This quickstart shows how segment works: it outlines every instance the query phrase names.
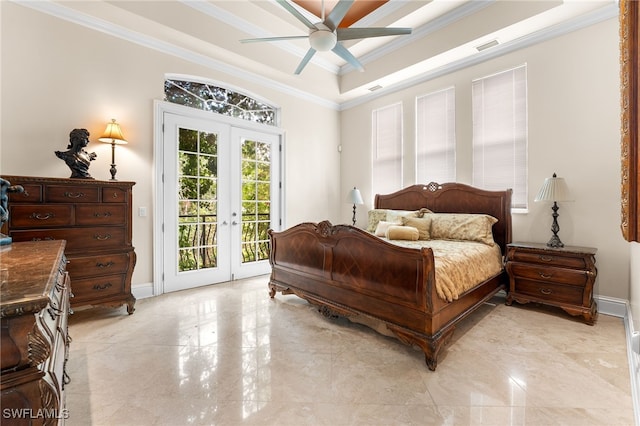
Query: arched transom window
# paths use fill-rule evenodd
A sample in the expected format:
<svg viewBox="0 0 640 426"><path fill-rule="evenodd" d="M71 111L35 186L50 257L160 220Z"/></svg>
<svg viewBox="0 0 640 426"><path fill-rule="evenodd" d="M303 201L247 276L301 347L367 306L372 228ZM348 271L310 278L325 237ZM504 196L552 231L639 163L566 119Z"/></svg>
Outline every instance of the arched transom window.
<svg viewBox="0 0 640 426"><path fill-rule="evenodd" d="M166 101L220 114L238 118L257 123L277 126L277 108L245 94L209 83L195 81L172 79L166 79L164 89Z"/></svg>

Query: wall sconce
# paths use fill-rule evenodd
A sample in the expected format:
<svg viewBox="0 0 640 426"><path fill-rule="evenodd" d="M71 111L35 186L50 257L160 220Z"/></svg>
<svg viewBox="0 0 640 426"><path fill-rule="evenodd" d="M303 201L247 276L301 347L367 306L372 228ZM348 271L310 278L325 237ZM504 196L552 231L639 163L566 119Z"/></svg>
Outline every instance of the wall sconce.
<svg viewBox="0 0 640 426"><path fill-rule="evenodd" d="M347 197L347 202L351 204L353 204L353 210L352 225L355 226L356 220L356 205L360 205L364 204L360 191L355 187L349 192L349 193Z"/></svg>
<svg viewBox="0 0 640 426"><path fill-rule="evenodd" d="M558 201L572 201L568 188L563 178L558 178L555 172L552 177L545 179L544 183L534 201L536 202L543 201L553 201L552 211L553 209L553 223L551 228L553 235L547 244L547 246L557 248L564 246L557 234L559 231L559 226L557 220L558 216L559 216L557 212L559 208L557 204Z"/></svg>
<svg viewBox="0 0 640 426"><path fill-rule="evenodd" d="M115 150L115 144L125 144L129 143L125 140L119 124L117 124L114 118L110 123L108 123L106 128L102 136L98 139L100 142L109 143L111 144L112 152L112 158L110 171L111 175L111 180L116 181L116 177Z"/></svg>

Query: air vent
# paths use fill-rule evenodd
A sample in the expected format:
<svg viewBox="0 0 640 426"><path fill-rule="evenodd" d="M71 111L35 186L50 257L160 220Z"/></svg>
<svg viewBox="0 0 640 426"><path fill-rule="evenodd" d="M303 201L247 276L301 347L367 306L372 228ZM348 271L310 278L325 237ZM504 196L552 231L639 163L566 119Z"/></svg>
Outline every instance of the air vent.
<svg viewBox="0 0 640 426"><path fill-rule="evenodd" d="M490 48L498 45L500 43L496 40L493 40L486 43L476 47L476 48L479 52Z"/></svg>
<svg viewBox="0 0 640 426"><path fill-rule="evenodd" d="M377 86L370 87L368 90L372 92L378 90L382 88L382 86L380 85L375 85Z"/></svg>

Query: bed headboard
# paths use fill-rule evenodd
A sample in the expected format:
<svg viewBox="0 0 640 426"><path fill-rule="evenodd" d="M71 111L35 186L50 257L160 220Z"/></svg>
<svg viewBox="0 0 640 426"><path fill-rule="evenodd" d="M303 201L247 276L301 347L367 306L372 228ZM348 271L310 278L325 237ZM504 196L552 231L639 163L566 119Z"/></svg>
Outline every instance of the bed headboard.
<svg viewBox="0 0 640 426"><path fill-rule="evenodd" d="M469 185L458 183L449 183L439 184L434 182L424 185L414 185L390 194L376 194L374 208L383 209L408 210L417 210L425 207L437 213L464 213L487 214L497 218L498 222L493 227L494 241L501 246L502 253L506 253L506 245L511 242L512 234L511 203L512 189L501 191L489 191L473 187Z"/></svg>

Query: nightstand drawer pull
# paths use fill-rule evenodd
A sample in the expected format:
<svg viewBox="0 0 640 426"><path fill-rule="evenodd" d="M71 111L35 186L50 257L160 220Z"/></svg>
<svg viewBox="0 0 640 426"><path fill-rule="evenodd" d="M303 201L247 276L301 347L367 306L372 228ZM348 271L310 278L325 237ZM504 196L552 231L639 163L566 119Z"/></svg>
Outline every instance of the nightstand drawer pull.
<svg viewBox="0 0 640 426"><path fill-rule="evenodd" d="M551 289L541 288L540 290L540 294L541 293L545 295L549 295L552 294L552 290Z"/></svg>
<svg viewBox="0 0 640 426"><path fill-rule="evenodd" d="M545 262L549 262L553 261L554 258L551 256L540 255L539 258L540 260Z"/></svg>
<svg viewBox="0 0 640 426"><path fill-rule="evenodd" d="M552 276L552 274L539 273L539 276L542 278L546 279L550 279Z"/></svg>

